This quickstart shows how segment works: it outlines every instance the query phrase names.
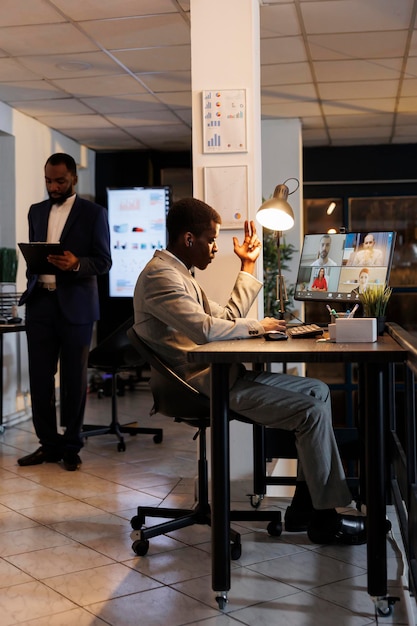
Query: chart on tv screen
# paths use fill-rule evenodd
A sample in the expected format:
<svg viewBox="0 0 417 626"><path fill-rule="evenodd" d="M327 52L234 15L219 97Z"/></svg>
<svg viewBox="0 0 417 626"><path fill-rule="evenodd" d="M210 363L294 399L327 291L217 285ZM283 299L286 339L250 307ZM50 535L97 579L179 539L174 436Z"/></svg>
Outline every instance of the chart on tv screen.
<svg viewBox="0 0 417 626"><path fill-rule="evenodd" d="M110 233L110 240L112 259L112 267L109 274L109 297L132 297L138 276L155 251L166 247L166 215L169 207L170 197L170 187L164 187L139 187L112 189L107 189L108 203L108 214Z"/></svg>

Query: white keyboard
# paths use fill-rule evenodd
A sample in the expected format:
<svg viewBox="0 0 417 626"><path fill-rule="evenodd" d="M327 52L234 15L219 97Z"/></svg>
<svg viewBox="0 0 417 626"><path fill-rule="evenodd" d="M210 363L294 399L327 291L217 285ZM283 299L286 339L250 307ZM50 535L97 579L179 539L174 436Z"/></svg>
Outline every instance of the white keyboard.
<svg viewBox="0 0 417 626"><path fill-rule="evenodd" d="M295 326L292 328L287 327L286 331L289 336L293 338L308 338L318 336L323 334L323 329L316 324L302 324L304 325Z"/></svg>

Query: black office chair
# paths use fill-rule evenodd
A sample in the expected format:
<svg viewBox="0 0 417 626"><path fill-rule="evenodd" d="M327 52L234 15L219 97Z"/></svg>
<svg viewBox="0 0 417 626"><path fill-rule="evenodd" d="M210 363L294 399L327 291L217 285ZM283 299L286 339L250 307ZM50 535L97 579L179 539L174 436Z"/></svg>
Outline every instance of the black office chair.
<svg viewBox="0 0 417 626"><path fill-rule="evenodd" d="M154 400L154 404L151 414L160 413L196 428L199 441L198 476L198 484L196 504L192 509L182 509L139 506L136 514L131 520L132 532L131 536L133 540L132 549L137 555L144 556L148 551L150 538L195 524L204 524L211 525L211 514L209 501L208 472L206 453L206 430L210 423L210 400L182 379L140 339L131 327L126 334L137 352L150 365L151 373L149 382ZM282 533L281 511L230 511L231 521L268 521L267 532L273 536L278 536ZM235 560L241 556L241 545L240 534L231 529L231 558ZM170 518L169 521L144 529L146 517L155 517ZM241 417L231 413L232 418Z"/></svg>
<svg viewBox="0 0 417 626"><path fill-rule="evenodd" d="M126 331L133 325L133 318L129 318L95 348L90 351L88 364L90 368L105 372L111 375L111 420L109 425L105 426L88 424L84 424L81 435L84 438L106 434L115 434L118 439L118 451L126 450L123 434L134 436L138 434L153 434L154 443L161 443L163 439L163 429L157 428L138 427L137 422L121 425L118 420L117 409L118 383L120 373L132 371L143 367L146 363L134 348L127 338Z"/></svg>

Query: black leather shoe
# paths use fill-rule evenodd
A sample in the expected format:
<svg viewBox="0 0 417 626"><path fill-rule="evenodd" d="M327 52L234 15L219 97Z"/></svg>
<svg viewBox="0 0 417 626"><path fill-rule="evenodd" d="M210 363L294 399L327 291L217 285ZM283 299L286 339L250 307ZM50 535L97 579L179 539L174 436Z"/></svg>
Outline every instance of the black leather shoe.
<svg viewBox="0 0 417 626"><path fill-rule="evenodd" d="M63 462L64 466L67 471L75 471L81 467L82 461L78 454L77 454L73 452L68 453L68 452L64 454L63 458Z"/></svg>
<svg viewBox="0 0 417 626"><path fill-rule="evenodd" d="M345 515L337 514L335 521L328 525L317 526L313 523L309 524L307 531L309 539L314 543L321 544L331 544L360 545L366 543L367 539L366 522L366 518L358 515Z"/></svg>
<svg viewBox="0 0 417 626"><path fill-rule="evenodd" d="M59 462L63 456L55 453L48 452L41 446L34 452L17 460L20 466L28 466L37 465L41 464L45 462Z"/></svg>
<svg viewBox="0 0 417 626"><path fill-rule="evenodd" d="M284 517L285 529L288 532L306 532L309 524L311 520L313 511L309 510L297 509L290 505L286 510Z"/></svg>

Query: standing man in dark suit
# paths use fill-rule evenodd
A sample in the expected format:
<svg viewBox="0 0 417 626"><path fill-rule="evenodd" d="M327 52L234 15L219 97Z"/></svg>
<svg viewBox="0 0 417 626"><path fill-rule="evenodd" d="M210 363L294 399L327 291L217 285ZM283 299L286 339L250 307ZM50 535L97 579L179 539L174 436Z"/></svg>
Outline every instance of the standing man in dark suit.
<svg viewBox="0 0 417 626"><path fill-rule="evenodd" d="M64 251L63 255L49 255L48 260L55 269L52 274L36 275L27 272L28 284L19 304L26 304L26 324L33 423L41 445L36 451L17 460L20 466L63 461L65 469L72 472L81 466L79 454L82 444L81 432L86 402L88 357L94 323L99 317L99 304L97 276L107 273L111 266L109 227L105 208L76 196L77 171L74 159L66 153L56 153L49 157L45 165L45 181L49 199L31 206L29 212L29 241L61 242ZM55 378L59 359L63 384L60 401L62 420L66 431L62 434L58 433L55 397Z"/></svg>

